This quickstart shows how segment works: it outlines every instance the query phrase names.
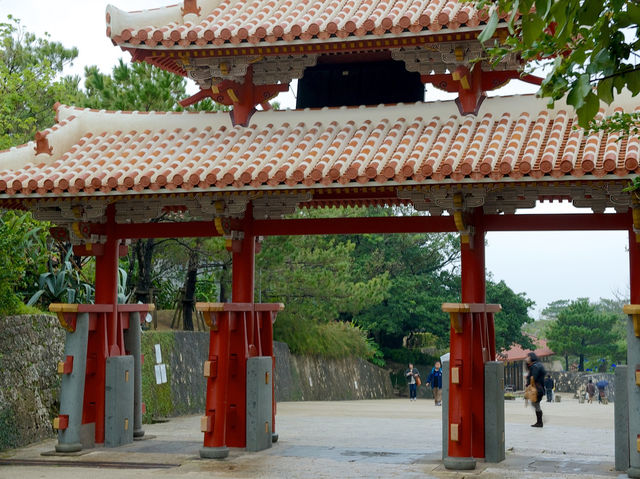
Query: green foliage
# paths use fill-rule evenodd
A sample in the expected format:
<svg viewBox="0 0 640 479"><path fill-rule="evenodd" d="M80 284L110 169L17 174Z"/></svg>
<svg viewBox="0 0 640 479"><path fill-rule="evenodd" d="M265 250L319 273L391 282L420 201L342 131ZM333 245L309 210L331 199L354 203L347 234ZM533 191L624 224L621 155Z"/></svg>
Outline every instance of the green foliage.
<svg viewBox="0 0 640 479"><path fill-rule="evenodd" d="M182 77L144 62L125 63L121 58L110 75L102 74L96 66L85 67L85 87L87 94L84 103L87 107L115 110L157 111L183 111L178 102L186 97L186 80ZM228 107L215 103L210 99L206 99L187 109L197 111L214 111L227 110Z"/></svg>
<svg viewBox="0 0 640 479"><path fill-rule="evenodd" d="M102 74L96 66L85 67L85 88L88 95L84 106L114 110L159 111L174 111L180 109L178 101L186 96L186 82L184 78L143 62L129 64L120 59L118 64L113 69L111 75Z"/></svg>
<svg viewBox="0 0 640 479"><path fill-rule="evenodd" d="M495 326L496 348L499 351L508 349L514 344L520 344L523 348L528 349L533 347L530 337L522 333L522 326L527 323L533 322L533 318L528 315L528 311L535 303L527 297L525 293L516 293L502 281L495 283L491 281L487 281L486 288L487 303L494 304L501 304L502 308L501 312L496 314L494 318Z"/></svg>
<svg viewBox="0 0 640 479"><path fill-rule="evenodd" d="M369 234L371 235L349 236L347 240L355 242L358 272L365 278L388 273L389 289L385 298L379 302L370 302L367 308L353 316L353 322L368 330L381 346L389 348L398 348L402 346L404 338L413 333L428 332L439 338L439 344L443 346L449 339L448 317L441 309L442 302L455 301L459 294L459 282L450 267L459 257L458 239L453 235L447 234ZM403 213L389 209L386 214Z"/></svg>
<svg viewBox="0 0 640 479"><path fill-rule="evenodd" d="M175 346L174 335L170 332L159 332L143 331L141 339L141 351L145 359L142 366L142 400L145 404L146 411L143 415L143 423L151 423L154 419L167 417L171 415L174 409L171 391L171 370L167 367L167 383L161 384L156 384L155 369L155 353L154 344L160 344L163 360L170 357L170 353L174 350Z"/></svg>
<svg viewBox="0 0 640 479"><path fill-rule="evenodd" d="M415 365L420 364L434 364L436 360L439 360L439 357L434 355L424 353L417 349L397 348L382 348L385 359L391 362L398 363L406 366L410 363Z"/></svg>
<svg viewBox="0 0 640 479"><path fill-rule="evenodd" d="M73 48L69 49L65 48L59 43L50 41L48 37L38 38L33 34L23 30L18 20L8 15L6 23L0 23L0 150L28 142L34 138L36 131L49 127L54 123L54 114L53 105L57 102L69 103L77 101L82 95L78 88L79 78L60 75L63 69L77 57L77 49Z"/></svg>
<svg viewBox="0 0 640 479"><path fill-rule="evenodd" d="M261 252L257 257L257 267L260 272L258 285L259 294L264 302L282 302L286 304L285 311L278 316L326 323L338 318L340 313L356 314L368 305L380 301L386 296L389 286L387 274L383 273L367 280L363 280L354 274L355 259L354 255L355 245L350 242L338 242L335 238L323 237L289 236L291 237L270 237L265 240Z"/></svg>
<svg viewBox="0 0 640 479"><path fill-rule="evenodd" d="M636 66L639 47L638 30L640 23L640 6L634 0L482 0L478 6L492 7L491 16L481 36L481 41L488 41L499 26L498 18L500 12L512 12L505 21L510 34L505 41L488 50L494 61L510 54L516 54L526 62L524 73L531 73L540 68L545 68L546 75L538 94L549 99L550 104L566 96L567 102L576 108L580 125L614 130L622 125L621 131L627 133L632 129L637 130L640 117L635 113L611 120L597 118L600 101L610 105L616 94L627 88L635 97L640 91L640 69ZM513 14L517 11L522 15L518 18Z"/></svg>
<svg viewBox="0 0 640 479"><path fill-rule="evenodd" d="M324 322L284 315L280 313L274 325L274 339L284 342L288 345L292 354L321 356L331 358L343 358L352 356L361 357L367 359L374 358L381 359L373 342L367 340L366 332L351 324L337 321Z"/></svg>
<svg viewBox="0 0 640 479"><path fill-rule="evenodd" d="M91 303L93 299L94 287L85 280L78 267L72 260L72 254L73 250L70 247L63 260L59 263L51 268L51 270L41 274L38 281L38 289L29 300L27 305L31 306L39 302L46 305L54 302L63 303Z"/></svg>
<svg viewBox="0 0 640 479"><path fill-rule="evenodd" d="M561 312L568 307L571 301L566 299L562 299L553 301L546 306L542 311L540 317L542 320L553 321L557 320L560 313Z"/></svg>
<svg viewBox="0 0 640 479"><path fill-rule="evenodd" d="M19 310L21 303L21 298L18 292L26 287L27 281L38 273L44 267L46 255L45 233L39 223L32 219L31 214L23 214L12 211L5 211L0 216L0 313L5 315L14 314Z"/></svg>
<svg viewBox="0 0 640 479"><path fill-rule="evenodd" d="M594 358L602 358L618 354L616 346L616 336L613 329L617 319L615 314L599 312L595 306L590 304L587 299L583 298L571 302L566 308L559 312L557 321L550 324L547 333L549 347L557 354L566 356L574 355L579 357L579 370L583 372L585 357Z"/></svg>

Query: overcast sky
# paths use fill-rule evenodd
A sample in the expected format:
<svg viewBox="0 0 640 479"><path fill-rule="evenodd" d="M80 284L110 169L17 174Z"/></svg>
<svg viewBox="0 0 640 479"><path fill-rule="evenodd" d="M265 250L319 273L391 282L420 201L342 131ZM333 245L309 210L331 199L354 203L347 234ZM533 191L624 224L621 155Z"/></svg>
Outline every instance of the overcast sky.
<svg viewBox="0 0 640 479"><path fill-rule="evenodd" d="M601 297L609 298L618 293L627 296L629 279L628 256L626 252L627 234L623 232L612 232L532 233L489 233L486 256L487 270L495 280L504 280L515 292L524 292L537 303L532 315L537 319L540 310L553 300L588 297L595 301ZM25 29L42 36L47 31L53 40L61 42L67 47L76 46L80 52L75 64L66 72L81 75L86 65L96 65L107 74L120 57L129 62L131 56L114 47L106 35L105 10L108 3L101 0L0 0L0 22L5 21L8 14L20 19ZM114 0L114 6L130 11L177 3L177 0ZM581 212L566 204L544 204L535 212ZM532 91L531 87L510 84L499 93L510 94ZM294 104L291 95L278 99L285 106Z"/></svg>

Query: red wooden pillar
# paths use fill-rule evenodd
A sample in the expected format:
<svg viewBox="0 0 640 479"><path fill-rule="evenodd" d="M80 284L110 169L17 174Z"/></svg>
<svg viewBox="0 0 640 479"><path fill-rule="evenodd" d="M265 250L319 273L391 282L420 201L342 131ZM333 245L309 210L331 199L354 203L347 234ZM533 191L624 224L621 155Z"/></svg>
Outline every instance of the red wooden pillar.
<svg viewBox="0 0 640 479"><path fill-rule="evenodd" d="M230 339L230 358L228 386L227 443L229 447L246 447L246 363L245 338L247 334L245 330L252 319L253 312L246 312L242 314L237 314L231 324ZM253 220L251 205L248 205L243 228L244 237L239 240L234 240L232 274L232 303L253 303L254 298L255 254L255 239L252 226Z"/></svg>
<svg viewBox="0 0 640 479"><path fill-rule="evenodd" d="M105 398L106 360L108 356L116 356L122 354L118 345L119 334L115 309L117 302L119 242L113 233L115 226L115 204L107 206L107 232L102 254L96 257L95 288L95 304L112 305L112 311L98 315L95 334L89 343L87 360L89 372L95 364L95 373L87 377L87 384L85 388L85 406L87 410L86 422L95 422L95 443L104 444Z"/></svg>
<svg viewBox="0 0 640 479"><path fill-rule="evenodd" d="M490 327L483 315L468 313L460 315L461 321L458 328L450 327L450 357L449 424L448 456L445 460L445 467L452 469L475 469L475 458L484 458L484 365L482 345L493 341L482 341L481 338L488 336ZM481 209L477 209L473 216L474 233L468 243L461 242L461 302L467 304L485 304L485 254L484 247L485 231L482 223L483 217Z"/></svg>
<svg viewBox="0 0 640 479"><path fill-rule="evenodd" d="M227 457L226 437L228 393L227 385L229 372L229 357L230 327L232 312L222 311L217 314L215 329L211 327L208 360L205 364L205 376L207 377L206 414L202 419L201 429L204 433L204 446L200 451L200 456L204 458L213 458L218 459ZM212 313L208 310L203 313L209 319Z"/></svg>
<svg viewBox="0 0 640 479"><path fill-rule="evenodd" d="M629 234L629 250L630 272L630 304L635 305L640 304L640 244L636 240L636 235L634 231L630 229Z"/></svg>

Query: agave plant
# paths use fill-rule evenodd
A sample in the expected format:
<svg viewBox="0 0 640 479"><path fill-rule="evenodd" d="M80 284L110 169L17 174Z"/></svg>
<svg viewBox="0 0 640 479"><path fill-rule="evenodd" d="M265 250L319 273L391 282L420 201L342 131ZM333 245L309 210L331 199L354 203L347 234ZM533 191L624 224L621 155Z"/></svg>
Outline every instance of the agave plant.
<svg viewBox="0 0 640 479"><path fill-rule="evenodd" d="M88 303L93 301L94 287L89 283L84 280L71 260L72 250L69 249L59 267L58 271L51 271L41 274L38 281L38 285L39 289L32 295L27 304L32 305L39 301L46 303L58 302L73 303Z"/></svg>

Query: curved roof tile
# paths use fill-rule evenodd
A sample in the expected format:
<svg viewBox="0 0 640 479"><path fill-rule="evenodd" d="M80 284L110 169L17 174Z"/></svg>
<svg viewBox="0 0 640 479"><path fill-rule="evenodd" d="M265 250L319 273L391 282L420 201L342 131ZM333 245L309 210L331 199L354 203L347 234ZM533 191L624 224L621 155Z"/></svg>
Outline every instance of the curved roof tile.
<svg viewBox="0 0 640 479"><path fill-rule="evenodd" d="M254 44L319 39L361 37L371 34L379 36L407 32L457 30L463 27L475 29L488 17L485 11L478 11L473 4L450 0L255 0L198 0L199 14L183 8L182 4L142 11L126 12L110 5L106 9L107 35L119 46L180 47L249 43Z"/></svg>
<svg viewBox="0 0 640 479"><path fill-rule="evenodd" d="M460 116L454 102L417 103L409 105L270 112L257 112L250 127L229 127L227 113L161 113L109 112L58 106L58 124L38 134L37 138L46 138L49 146L44 152L32 142L26 146L0 152L0 195L44 195L50 193L117 193L200 188L225 190L315 187L347 185L372 186L425 183L500 182L524 179L528 181L579 178L623 177L639 172L640 140L636 135L618 142L617 134L586 134L576 127L573 111L565 105L558 105L557 110L547 110L543 101L530 96L489 98L484 102L478 116ZM640 99L624 98L612 111L640 109Z"/></svg>

